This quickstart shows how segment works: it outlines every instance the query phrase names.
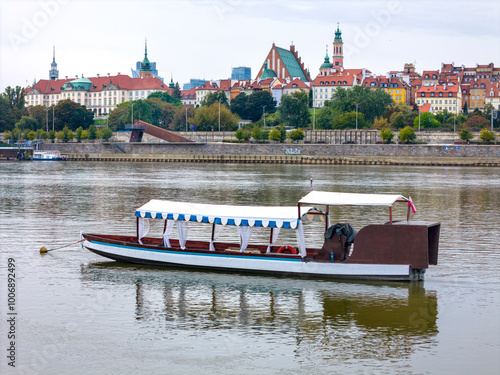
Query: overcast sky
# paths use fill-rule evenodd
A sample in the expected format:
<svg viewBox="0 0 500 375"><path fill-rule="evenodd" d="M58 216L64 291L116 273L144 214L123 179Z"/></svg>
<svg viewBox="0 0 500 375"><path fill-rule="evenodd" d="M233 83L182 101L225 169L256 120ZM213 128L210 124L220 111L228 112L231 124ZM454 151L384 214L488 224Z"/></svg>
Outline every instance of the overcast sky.
<svg viewBox="0 0 500 375"><path fill-rule="evenodd" d="M253 79L273 44L288 49L292 41L314 78L324 58L327 43L331 55L334 32L339 21L345 48L344 67L349 68L366 68L377 74L384 74L391 70L401 70L406 62L415 63L417 71L440 69L442 62L468 66L492 63L500 67L500 1L494 0L463 1L459 0L382 0L327 1L323 0L208 0L114 1L42 0L38 1L0 0L0 92L7 86L26 86L26 82L48 78L52 56L52 46L56 45L56 58L60 78L80 76L93 77L97 74L131 74L130 70L144 55L144 39L148 39L148 58L157 63L159 74L169 81L171 76L182 85L191 78L219 79L230 77L232 67L250 66Z"/></svg>

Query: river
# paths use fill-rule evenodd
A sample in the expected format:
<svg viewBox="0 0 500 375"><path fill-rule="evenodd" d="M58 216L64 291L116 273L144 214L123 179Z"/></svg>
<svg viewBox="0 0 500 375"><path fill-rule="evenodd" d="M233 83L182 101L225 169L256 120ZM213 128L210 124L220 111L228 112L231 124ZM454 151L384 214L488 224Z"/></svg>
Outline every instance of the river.
<svg viewBox="0 0 500 375"><path fill-rule="evenodd" d="M0 162L0 354L1 374L398 374L500 374L500 174L497 168L269 165L57 162ZM78 244L40 255L40 247L54 248L77 241L81 232L135 234L135 209L152 198L213 203L268 205L293 205L309 191L311 177L316 190L368 193L399 193L412 196L417 208L416 220L441 221L439 264L428 269L424 283L345 282L295 279L195 271L131 265L106 260L81 248ZM349 221L355 227L387 219L386 209L351 208L334 211L332 221ZM8 266L15 267L15 302L9 305ZM405 218L405 207L395 211L395 217ZM321 233L312 233L320 241Z"/></svg>

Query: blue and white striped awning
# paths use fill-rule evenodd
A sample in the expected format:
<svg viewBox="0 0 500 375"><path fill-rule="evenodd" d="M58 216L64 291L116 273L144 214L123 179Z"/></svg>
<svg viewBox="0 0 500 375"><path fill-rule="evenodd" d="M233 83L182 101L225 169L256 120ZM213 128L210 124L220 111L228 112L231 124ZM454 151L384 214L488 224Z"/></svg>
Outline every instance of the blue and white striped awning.
<svg viewBox="0 0 500 375"><path fill-rule="evenodd" d="M152 200L147 203L136 210L135 216L145 218L177 220L219 224L224 225L267 227L290 228L295 229L300 221L297 206L290 207L248 206L217 205L179 202L159 200ZM307 207L301 207L301 216L306 214L313 208Z"/></svg>

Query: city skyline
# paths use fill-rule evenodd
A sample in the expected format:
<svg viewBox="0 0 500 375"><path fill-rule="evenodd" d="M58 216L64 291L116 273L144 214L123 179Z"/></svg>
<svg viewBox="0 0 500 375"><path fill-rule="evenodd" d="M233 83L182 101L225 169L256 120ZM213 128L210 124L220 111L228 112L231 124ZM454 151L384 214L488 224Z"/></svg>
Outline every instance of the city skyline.
<svg viewBox="0 0 500 375"><path fill-rule="evenodd" d="M417 71L440 69L442 62L468 66L493 62L496 66L500 65L500 25L495 21L500 12L500 3L484 1L472 3L460 1L418 1L411 4L400 1L358 1L347 4L336 4L329 1L276 1L272 2L231 0L152 1L140 3L141 12L130 11L132 6L137 7L137 3L112 1L98 2L50 0L41 2L11 1L1 2L0 89L3 93L6 86L26 86L35 80L48 79L54 44L60 78L79 76L93 77L99 74L129 74L136 61L143 59L144 39L148 38L148 55L151 61L156 61L160 76L173 77L181 86L192 78L215 79L230 78L232 67L249 66L256 75L273 42L286 49L293 42L314 79L317 75L328 44L330 57L335 30L339 22L345 47L344 64L346 68L366 68L379 75L392 70L402 70L404 63L415 63Z"/></svg>

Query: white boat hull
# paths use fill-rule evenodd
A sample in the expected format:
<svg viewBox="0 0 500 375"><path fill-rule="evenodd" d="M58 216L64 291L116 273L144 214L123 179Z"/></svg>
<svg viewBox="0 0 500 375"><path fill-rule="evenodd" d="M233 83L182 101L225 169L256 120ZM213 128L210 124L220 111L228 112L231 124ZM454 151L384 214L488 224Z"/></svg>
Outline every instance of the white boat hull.
<svg viewBox="0 0 500 375"><path fill-rule="evenodd" d="M353 264L329 262L304 261L300 258L295 256L271 259L265 256L242 256L238 254L233 255L214 252L188 252L137 247L130 245L112 244L96 241L85 240L83 246L94 253L111 259L144 264L167 265L199 269L208 269L228 271L259 273L274 275L279 274L292 276L345 279L412 280L423 279L423 270L412 269L409 265L377 264Z"/></svg>

